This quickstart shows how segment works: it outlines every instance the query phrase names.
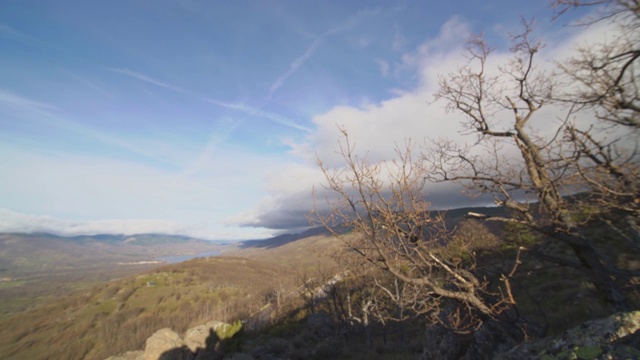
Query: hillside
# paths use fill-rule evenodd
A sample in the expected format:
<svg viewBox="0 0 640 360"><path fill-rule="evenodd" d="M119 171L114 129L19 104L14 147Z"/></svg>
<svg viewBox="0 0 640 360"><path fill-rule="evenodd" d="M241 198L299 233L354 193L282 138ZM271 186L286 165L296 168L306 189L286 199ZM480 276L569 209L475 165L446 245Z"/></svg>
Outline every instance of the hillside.
<svg viewBox="0 0 640 360"><path fill-rule="evenodd" d="M110 235L63 237L50 234L17 234L5 233L0 235L0 315L27 308L49 296L59 295L88 286L94 283L113 279L162 265L162 257L220 251L221 244L186 237L146 234L132 236Z"/></svg>
<svg viewBox="0 0 640 360"><path fill-rule="evenodd" d="M152 269L137 268L139 274L96 284L67 295L46 294L39 306L0 318L0 358L29 358L102 359L121 352L144 347L144 340L160 328L168 326L178 331L212 320L229 321L239 318L248 318L259 313L266 321L271 315L264 310L275 289L282 295L298 298L297 287L302 276L315 276L320 269L328 269L332 263L329 255L336 239L320 235L285 242L274 248L243 248L242 243L216 247L226 252L224 257L197 258L177 264L157 265ZM112 246L92 239L75 239L77 243L104 248ZM78 244L63 244L68 249L77 249ZM132 246L116 239L115 243L128 248ZM149 249L146 253L158 255L162 251ZM67 239L58 239L57 246ZM46 241L42 238L33 241Z"/></svg>
<svg viewBox="0 0 640 360"><path fill-rule="evenodd" d="M211 319L227 320L239 316L245 316L261 307L266 292L279 281L293 278L295 274L269 263L239 258L213 258L194 259L183 263L165 266L134 276L112 281L50 301L30 310L6 317L2 321L0 333L0 358L57 359L102 359L119 352L142 347L145 339L158 329L169 326L180 331Z"/></svg>

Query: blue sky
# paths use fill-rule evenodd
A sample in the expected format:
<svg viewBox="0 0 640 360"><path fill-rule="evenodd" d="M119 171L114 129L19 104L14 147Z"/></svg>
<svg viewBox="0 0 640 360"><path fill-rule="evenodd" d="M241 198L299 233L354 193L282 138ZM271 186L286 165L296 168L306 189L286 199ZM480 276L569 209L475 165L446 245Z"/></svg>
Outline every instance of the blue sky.
<svg viewBox="0 0 640 360"><path fill-rule="evenodd" d="M456 1L32 1L5 1L0 8L0 231L50 231L62 234L163 232L215 239L255 238L304 227L311 202L311 187L320 180L314 157L334 158L337 142L336 124L349 127L364 148L382 155L404 138L457 133L452 121L442 122L442 106L430 104L438 74L452 70L460 62L463 42L470 34L481 33L501 52L508 48L508 32L518 32L519 16L536 17L538 33L547 41L550 54L587 30L562 26L580 13L574 12L561 21L550 21L553 14L546 0ZM433 192L434 204L450 195L444 188ZM440 201L444 208L457 204Z"/></svg>

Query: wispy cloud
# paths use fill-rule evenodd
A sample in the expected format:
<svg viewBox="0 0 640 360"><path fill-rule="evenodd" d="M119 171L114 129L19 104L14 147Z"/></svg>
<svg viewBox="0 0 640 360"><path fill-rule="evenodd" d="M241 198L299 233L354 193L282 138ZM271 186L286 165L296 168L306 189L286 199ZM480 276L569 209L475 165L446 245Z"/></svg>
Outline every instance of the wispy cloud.
<svg viewBox="0 0 640 360"><path fill-rule="evenodd" d="M230 103L208 98L203 101L230 109L236 110L244 113L250 115L265 118L279 124L292 128L300 130L307 132L312 132L311 128L301 125L297 123L293 120L274 113L269 112L265 111L260 108L254 107L241 103Z"/></svg>
<svg viewBox="0 0 640 360"><path fill-rule="evenodd" d="M20 31L14 28L4 24L0 24L0 37L8 39L19 42L25 44L35 46L39 46L44 44L42 41L30 35Z"/></svg>
<svg viewBox="0 0 640 360"><path fill-rule="evenodd" d="M96 130L59 115L60 109L52 105L31 99L25 97L6 90L0 89L0 105L6 104L16 109L17 113L29 114L31 120L67 130L86 137L91 138L107 145L126 150L163 163L168 163L166 159L115 136L112 136L102 131Z"/></svg>
<svg viewBox="0 0 640 360"><path fill-rule="evenodd" d="M311 132L311 129L295 122L295 121L277 114L265 111L259 107L255 107L240 103L233 103L221 101L199 96L188 90L160 81L138 72L132 71L128 69L109 68L110 71L128 76L174 91L191 95L204 101L210 103L227 108L239 111L249 115L265 118L281 125L307 132ZM305 60L302 56L295 64L295 70L285 77L283 77L281 84L275 88L280 87L288 77L292 75ZM306 57L310 56L314 50L310 49L306 52L310 53Z"/></svg>
<svg viewBox="0 0 640 360"><path fill-rule="evenodd" d="M392 50L398 52L398 51L402 51L405 47L407 43L407 39L402 35L400 28L396 28L396 29L392 43Z"/></svg>
<svg viewBox="0 0 640 360"><path fill-rule="evenodd" d="M320 36L315 39L302 55L295 59L290 65L288 70L277 78L273 83L270 88L268 99L269 101L281 86L282 87L288 79L292 77L309 58L313 55L324 40L328 37L345 31L355 26L360 20L363 17L378 13L380 10L364 10L366 11L361 11L349 17L344 21L333 27Z"/></svg>
<svg viewBox="0 0 640 360"><path fill-rule="evenodd" d="M0 102L3 103L23 108L29 108L29 109L42 111L43 110L54 110L58 109L54 106L41 102L30 99L5 90L0 89Z"/></svg>
<svg viewBox="0 0 640 360"><path fill-rule="evenodd" d="M388 76L390 71L390 66L388 62L382 59L376 59L375 61L379 66L381 74L384 77Z"/></svg>
<svg viewBox="0 0 640 360"><path fill-rule="evenodd" d="M273 96L276 91L292 76L296 73L301 66L310 58L322 42L324 37L315 40L303 54L299 57L294 60L290 65L289 70L277 78L275 82L271 85L269 95L269 99Z"/></svg>
<svg viewBox="0 0 640 360"><path fill-rule="evenodd" d="M183 93L190 93L190 91L184 89L152 78L148 76L141 73L137 72L124 68L125 69L117 68L108 68L110 71L128 76L134 78L153 84L157 86L161 87L178 92Z"/></svg>
<svg viewBox="0 0 640 360"><path fill-rule="evenodd" d="M191 176L209 167L210 167L210 162L214 160L216 150L235 128L236 128L245 121L242 120L227 118L221 118L217 123L210 135L209 140L197 157L185 169L182 174L184 176Z"/></svg>
<svg viewBox="0 0 640 360"><path fill-rule="evenodd" d="M108 90L98 82L86 76L80 74L73 71L65 70L61 70L68 75L72 79L76 82L81 85L87 90L98 93L102 96L112 99L115 99L116 97L112 92Z"/></svg>

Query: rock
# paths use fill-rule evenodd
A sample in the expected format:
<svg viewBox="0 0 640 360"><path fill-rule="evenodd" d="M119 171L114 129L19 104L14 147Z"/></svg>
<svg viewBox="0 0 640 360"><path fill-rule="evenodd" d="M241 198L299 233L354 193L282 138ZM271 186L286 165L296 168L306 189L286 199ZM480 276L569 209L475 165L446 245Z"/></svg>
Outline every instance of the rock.
<svg viewBox="0 0 640 360"><path fill-rule="evenodd" d="M211 335L215 333L218 328L227 324L217 321L211 321L203 325L197 326L186 331L184 338L184 344L189 348L191 352L196 353L200 349L204 349L208 347L207 340ZM209 339L209 343L215 344L216 339Z"/></svg>
<svg viewBox="0 0 640 360"><path fill-rule="evenodd" d="M508 331L502 327L509 325L504 322L501 326L492 321L487 321L476 331L471 334L465 335L457 334L449 330L438 324L427 327L421 360L443 360L447 359L476 360L491 359L495 353L503 352L509 350L517 343L515 337L519 331L515 328Z"/></svg>
<svg viewBox="0 0 640 360"><path fill-rule="evenodd" d="M186 358L188 354L182 340L179 335L169 328L164 328L154 333L151 337L147 339L144 354L144 360L182 360Z"/></svg>
<svg viewBox="0 0 640 360"><path fill-rule="evenodd" d="M239 340L233 337L242 330L242 325L239 321L232 324L216 321L211 321L203 325L197 326L186 331L184 340L175 332L168 328L160 329L147 339L145 351L132 351L108 358L108 360L221 360L226 352L232 355L224 359L233 360L253 360L251 356L242 353L232 354L232 353L239 350Z"/></svg>
<svg viewBox="0 0 640 360"><path fill-rule="evenodd" d="M590 321L569 330L558 336L522 344L505 353L498 355L496 359L504 360L553 359L588 359L592 360L605 359L640 359L640 350L633 346L638 342L638 330L640 330L640 311L633 312L621 313L602 319Z"/></svg>
<svg viewBox="0 0 640 360"><path fill-rule="evenodd" d="M129 351L115 356L111 356L105 360L143 360L145 359L144 355L144 351L139 350L141 351Z"/></svg>

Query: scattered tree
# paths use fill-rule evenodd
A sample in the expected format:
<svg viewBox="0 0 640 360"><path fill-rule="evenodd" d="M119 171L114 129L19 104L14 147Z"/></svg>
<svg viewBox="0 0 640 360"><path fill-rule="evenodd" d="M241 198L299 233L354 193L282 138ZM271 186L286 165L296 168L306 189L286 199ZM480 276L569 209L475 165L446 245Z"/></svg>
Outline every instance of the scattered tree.
<svg viewBox="0 0 640 360"><path fill-rule="evenodd" d="M338 200L330 204L331 212L323 215L316 212L314 217L343 242L347 253L356 255L361 261L384 271L391 276L391 281L381 282L379 278L373 278L373 284L378 290L377 295L385 295L391 303L414 315L430 314L430 319L441 323L454 331L468 332L478 328L487 320L494 319L510 304L505 298L488 290L488 283L473 272L475 262L472 257L463 262L452 262L448 245L454 236L445 226L443 214L429 211L429 203L426 199L426 168L413 159L411 143L398 152L394 161L373 163L356 155L346 130L342 129L341 153L346 166L341 169L330 169L318 161L327 181L327 188L338 195Z"/></svg>

